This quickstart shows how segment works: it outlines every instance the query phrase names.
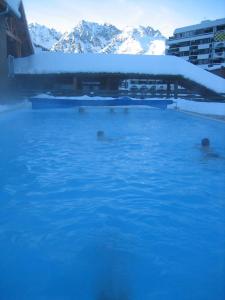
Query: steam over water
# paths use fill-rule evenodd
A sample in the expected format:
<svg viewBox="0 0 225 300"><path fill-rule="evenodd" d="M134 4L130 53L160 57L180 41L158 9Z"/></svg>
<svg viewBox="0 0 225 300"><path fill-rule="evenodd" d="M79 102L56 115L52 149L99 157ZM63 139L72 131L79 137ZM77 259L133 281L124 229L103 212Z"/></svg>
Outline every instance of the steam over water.
<svg viewBox="0 0 225 300"><path fill-rule="evenodd" d="M123 108L116 108L113 114L107 108L87 109L81 114L76 110L55 110L37 111L25 110L0 115L0 295L3 300L173 300L223 300L225 296L224 280L225 276L225 135L225 123L192 117L178 112L139 108L130 108L125 114ZM209 156L199 148L200 140L207 136L211 142L212 150L219 156ZM105 132L103 138L97 138L97 131Z"/></svg>

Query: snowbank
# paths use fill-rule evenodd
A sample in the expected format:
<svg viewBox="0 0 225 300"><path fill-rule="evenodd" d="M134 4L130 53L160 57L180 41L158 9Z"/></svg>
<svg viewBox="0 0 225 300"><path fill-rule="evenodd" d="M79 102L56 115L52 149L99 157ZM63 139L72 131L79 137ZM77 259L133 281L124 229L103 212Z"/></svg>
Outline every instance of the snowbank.
<svg viewBox="0 0 225 300"><path fill-rule="evenodd" d="M59 100L57 99L75 100L97 100L101 101L108 100L127 99L134 100L169 100L165 98L164 99L154 98L149 98L141 99L125 96L112 97L94 96L82 95L84 96L54 96L50 94L46 93L47 94L40 94L33 97L31 98L33 99L37 98L38 99L44 99L48 100L50 99L54 99ZM172 100L174 101L173 98Z"/></svg>
<svg viewBox="0 0 225 300"><path fill-rule="evenodd" d="M102 54L75 54L47 52L38 53L28 57L15 59L14 66L14 70L15 74L53 74L86 73L104 73L113 74L117 73L126 74L165 75L181 76L197 83L219 94L225 94L225 79L208 72L180 58L174 56L136 55L118 55L110 54L106 55Z"/></svg>
<svg viewBox="0 0 225 300"><path fill-rule="evenodd" d="M59 96L54 96L47 94L42 94L38 95L32 98L45 99L59 99L76 100L115 100L115 98L109 97L90 96L86 95L73 97L61 96L63 97Z"/></svg>
<svg viewBox="0 0 225 300"><path fill-rule="evenodd" d="M6 2L12 11L13 11L20 19L21 15L19 11L19 9L21 2L21 0L6 0Z"/></svg>
<svg viewBox="0 0 225 300"><path fill-rule="evenodd" d="M11 111L18 110L18 109L22 109L30 107L32 105L27 101L23 101L25 102L15 104L7 105L1 105L0 103L0 113Z"/></svg>
<svg viewBox="0 0 225 300"><path fill-rule="evenodd" d="M195 113L206 115L214 116L223 117L225 118L225 103L207 102L200 102L187 100L181 99L176 99L175 101L176 103L167 107L170 109L178 109L178 110L190 112Z"/></svg>

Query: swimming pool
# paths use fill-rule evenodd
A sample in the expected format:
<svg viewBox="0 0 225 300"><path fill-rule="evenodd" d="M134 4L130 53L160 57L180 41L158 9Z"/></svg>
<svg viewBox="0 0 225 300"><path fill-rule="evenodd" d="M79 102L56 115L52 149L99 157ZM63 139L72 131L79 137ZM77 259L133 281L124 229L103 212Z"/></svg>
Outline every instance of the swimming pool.
<svg viewBox="0 0 225 300"><path fill-rule="evenodd" d="M75 109L33 111L29 109L5 114L0 117L0 291L1 300L81 300L149 300L223 300L225 296L224 280L225 276L225 163L225 123L200 118L173 111L131 107L128 111L117 107L114 112L106 108L89 108L81 114ZM210 138L214 150L221 158L208 157L198 146L200 139L206 136ZM105 132L105 139L98 140L95 133L100 130Z"/></svg>

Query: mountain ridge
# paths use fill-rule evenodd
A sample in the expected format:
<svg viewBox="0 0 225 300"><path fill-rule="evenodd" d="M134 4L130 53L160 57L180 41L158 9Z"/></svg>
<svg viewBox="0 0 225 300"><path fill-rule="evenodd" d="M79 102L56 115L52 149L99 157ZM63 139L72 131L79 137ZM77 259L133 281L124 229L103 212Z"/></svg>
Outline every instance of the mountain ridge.
<svg viewBox="0 0 225 300"><path fill-rule="evenodd" d="M165 42L166 38L162 35L160 31L148 26L127 27L122 30L113 25L108 23L100 24L96 22L90 22L82 20L69 32L62 33L52 28L36 23L30 23L29 28L30 32L36 51L52 51L70 53L91 53L114 54L136 54L161 55L165 53Z"/></svg>

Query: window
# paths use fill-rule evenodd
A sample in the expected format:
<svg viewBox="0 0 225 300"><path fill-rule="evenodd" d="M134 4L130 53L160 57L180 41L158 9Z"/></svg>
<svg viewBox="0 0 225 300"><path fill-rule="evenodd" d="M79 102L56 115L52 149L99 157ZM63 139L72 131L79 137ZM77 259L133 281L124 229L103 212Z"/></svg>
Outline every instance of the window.
<svg viewBox="0 0 225 300"><path fill-rule="evenodd" d="M201 65L205 64L209 64L210 61L207 59L200 59L199 61L198 59L198 64L203 64Z"/></svg>
<svg viewBox="0 0 225 300"><path fill-rule="evenodd" d="M189 56L189 51L182 51L181 53L180 51L180 56Z"/></svg>
<svg viewBox="0 0 225 300"><path fill-rule="evenodd" d="M211 39L210 38L206 38L204 39L200 39L191 41L191 45L198 45L207 44L211 42Z"/></svg>
<svg viewBox="0 0 225 300"><path fill-rule="evenodd" d="M224 31L225 29L225 25L221 25L216 27L216 31Z"/></svg>
<svg viewBox="0 0 225 300"><path fill-rule="evenodd" d="M213 63L224 63L225 61L225 59L223 58L217 58L213 60Z"/></svg>
<svg viewBox="0 0 225 300"><path fill-rule="evenodd" d="M213 33L213 27L211 27L209 28L199 29L195 31L195 35L206 34Z"/></svg>

